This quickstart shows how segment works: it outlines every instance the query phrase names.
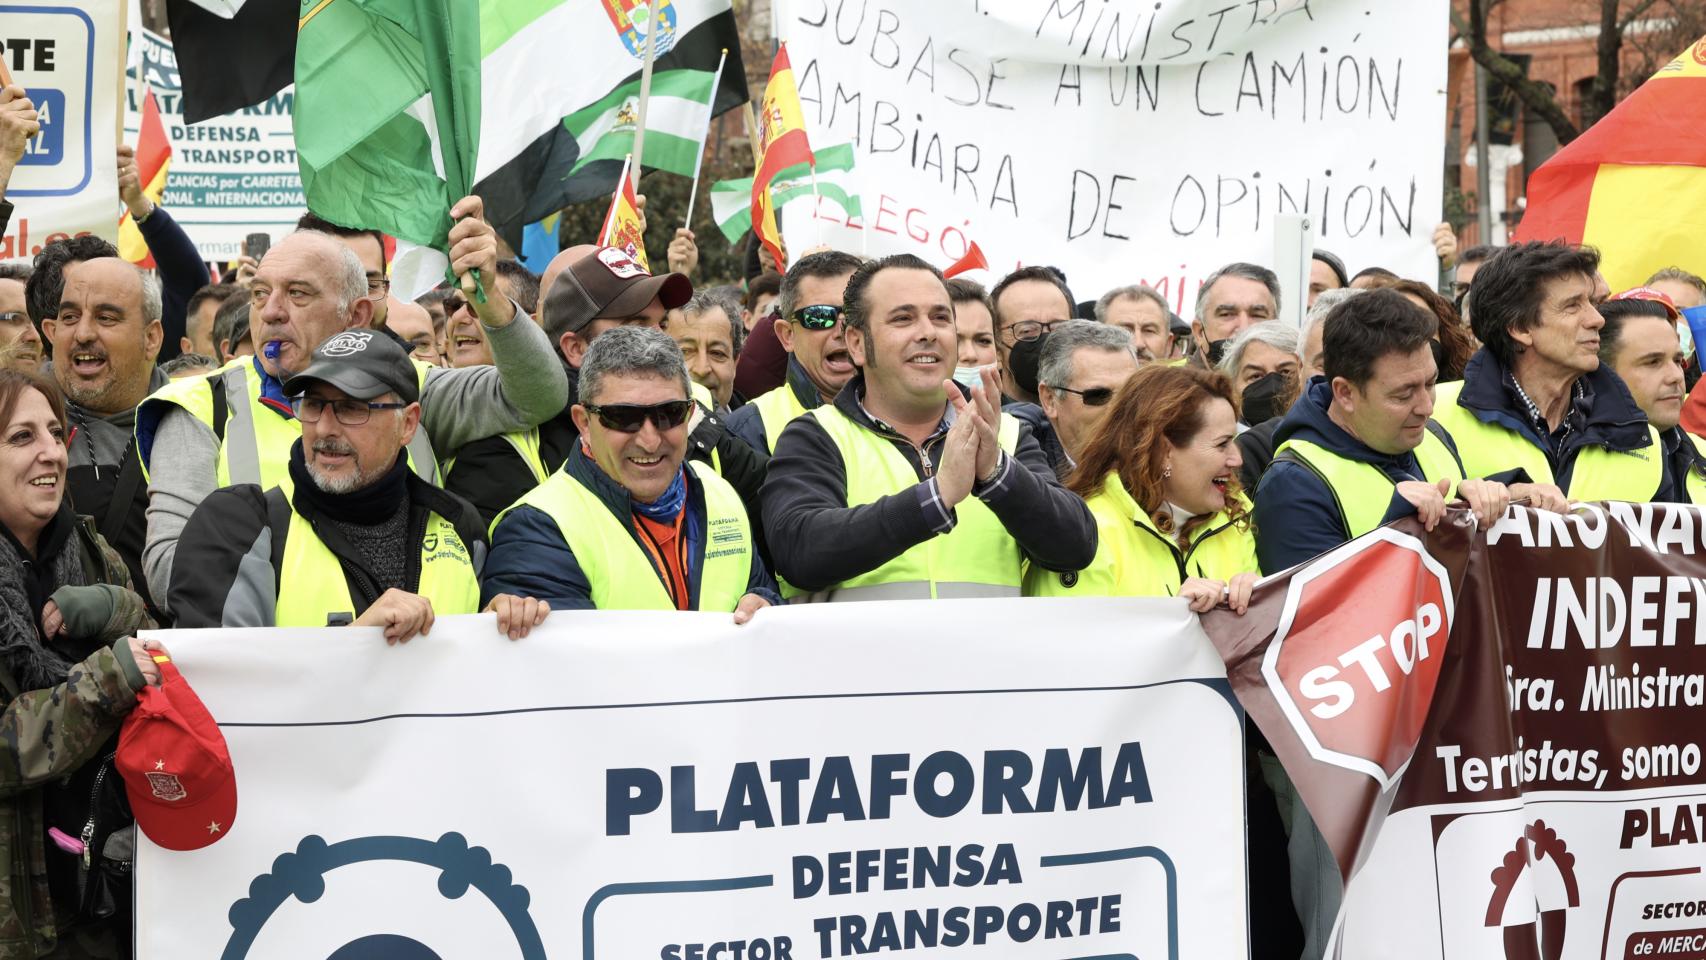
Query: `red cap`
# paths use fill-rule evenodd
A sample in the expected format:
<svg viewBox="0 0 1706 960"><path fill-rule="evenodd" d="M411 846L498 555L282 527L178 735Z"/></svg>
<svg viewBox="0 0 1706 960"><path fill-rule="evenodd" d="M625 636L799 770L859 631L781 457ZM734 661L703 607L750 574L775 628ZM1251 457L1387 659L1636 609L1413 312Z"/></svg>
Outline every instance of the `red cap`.
<svg viewBox="0 0 1706 960"><path fill-rule="evenodd" d="M136 822L149 839L165 849L188 851L207 846L230 832L237 805L235 773L223 735L210 714L167 656L155 654L162 678L159 687L147 686L138 696L138 704L123 724L115 762L123 780Z"/></svg>
<svg viewBox="0 0 1706 960"><path fill-rule="evenodd" d="M1654 288L1642 286L1621 292L1608 299L1612 301L1635 300L1642 300L1660 303L1665 307L1672 322L1681 319L1681 313L1672 299L1662 291Z"/></svg>

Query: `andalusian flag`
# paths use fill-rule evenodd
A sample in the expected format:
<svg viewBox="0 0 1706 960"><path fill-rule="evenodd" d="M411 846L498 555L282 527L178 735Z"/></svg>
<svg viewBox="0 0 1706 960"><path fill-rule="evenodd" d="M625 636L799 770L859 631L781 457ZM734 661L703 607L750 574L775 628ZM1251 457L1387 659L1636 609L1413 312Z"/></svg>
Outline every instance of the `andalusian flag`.
<svg viewBox="0 0 1706 960"><path fill-rule="evenodd" d="M592 164L571 177L583 150L565 120L605 101L639 76L648 32L655 32L654 86L676 90L673 71L709 71L738 35L729 0L660 0L655 24L647 15L647 0L516 0L448 3L443 0L304 0L296 44L296 142L309 209L338 224L379 229L403 241L393 275L394 294L411 297L443 279L450 206L459 197L476 192L485 202L486 217L515 249L522 244L523 228L575 201L609 194L615 188L614 165ZM737 66L720 86L714 106L726 109L746 100L743 73ZM423 256L422 247L441 251L437 257Z"/></svg>
<svg viewBox="0 0 1706 960"><path fill-rule="evenodd" d="M156 204L160 203L166 185L172 150L164 130L155 96L149 88L143 101L139 134L135 148L135 157L144 194ZM118 244L121 255L127 260L145 269L154 269L155 263L140 230L127 210L120 218Z"/></svg>
<svg viewBox="0 0 1706 960"><path fill-rule="evenodd" d="M782 171L799 164L814 165L815 161L808 141L798 94L785 44L780 44L757 116L758 160L751 195L751 221L758 238L770 251L778 265L785 266L770 187Z"/></svg>
<svg viewBox="0 0 1706 960"><path fill-rule="evenodd" d="M1698 275L1706 274L1706 243L1702 243L1702 224L1706 224L1706 60L1705 37L1658 72L1597 123L1547 161L1529 178L1527 211L1516 232L1517 240L1563 240L1595 246L1602 255L1601 270L1613 291L1639 286L1656 270L1675 265Z"/></svg>
<svg viewBox="0 0 1706 960"><path fill-rule="evenodd" d="M862 216L862 208L859 192L851 183L855 150L849 142L816 151L817 193L821 198L840 207L849 218ZM712 183L710 197L714 217L720 230L732 245L751 229L753 177ZM792 200L813 197L812 166L799 164L778 172L771 185L772 202L778 210Z"/></svg>
<svg viewBox="0 0 1706 960"><path fill-rule="evenodd" d="M650 272L650 268L644 245L643 222L639 212L633 181L628 174L631 156L624 160L619 179L619 187L615 193L599 234L598 245L616 247L623 250L643 268Z"/></svg>
<svg viewBox="0 0 1706 960"><path fill-rule="evenodd" d="M683 69L654 75L647 108L644 167L692 177L707 129L706 120L715 92L717 78L715 72ZM613 90L597 102L565 118L564 123L580 145L581 157L571 171L571 176L581 175L601 161L611 164L612 175L632 151L639 118L639 80L635 80Z"/></svg>

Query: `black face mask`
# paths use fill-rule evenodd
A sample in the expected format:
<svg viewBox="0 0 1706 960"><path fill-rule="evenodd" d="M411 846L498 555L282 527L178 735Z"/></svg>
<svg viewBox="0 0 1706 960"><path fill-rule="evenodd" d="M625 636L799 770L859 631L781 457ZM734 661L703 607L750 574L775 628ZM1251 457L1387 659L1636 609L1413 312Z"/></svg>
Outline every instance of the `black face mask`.
<svg viewBox="0 0 1706 960"><path fill-rule="evenodd" d="M1448 381L1455 378L1451 376L1446 366L1447 360L1444 346L1439 340L1428 340L1436 367L1437 376L1440 381Z"/></svg>
<svg viewBox="0 0 1706 960"><path fill-rule="evenodd" d="M1036 339L1016 343L1009 352L1008 367L1013 376L1017 387L1031 395L1037 395L1040 358L1042 349L1050 334L1045 333Z"/></svg>
<svg viewBox="0 0 1706 960"><path fill-rule="evenodd" d="M1207 359L1210 368L1218 366L1224 354L1224 351L1231 341L1231 337L1219 340L1212 341L1208 344Z"/></svg>
<svg viewBox="0 0 1706 960"><path fill-rule="evenodd" d="M1248 385L1242 392L1242 417L1245 423L1252 426L1265 422L1286 412L1281 405L1288 397L1292 390L1291 374L1283 371L1276 371L1262 377Z"/></svg>

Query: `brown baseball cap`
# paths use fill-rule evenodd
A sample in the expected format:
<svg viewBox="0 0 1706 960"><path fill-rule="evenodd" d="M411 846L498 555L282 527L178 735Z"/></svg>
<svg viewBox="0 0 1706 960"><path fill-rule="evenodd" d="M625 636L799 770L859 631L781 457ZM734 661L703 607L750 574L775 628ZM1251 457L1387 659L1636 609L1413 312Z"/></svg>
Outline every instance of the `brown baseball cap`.
<svg viewBox="0 0 1706 960"><path fill-rule="evenodd" d="M621 248L605 246L599 248L577 260L555 278L542 307L540 321L547 330L578 331L596 319L632 317L645 309L655 297L667 309L679 308L691 298L693 291L691 281L680 273L652 274Z"/></svg>

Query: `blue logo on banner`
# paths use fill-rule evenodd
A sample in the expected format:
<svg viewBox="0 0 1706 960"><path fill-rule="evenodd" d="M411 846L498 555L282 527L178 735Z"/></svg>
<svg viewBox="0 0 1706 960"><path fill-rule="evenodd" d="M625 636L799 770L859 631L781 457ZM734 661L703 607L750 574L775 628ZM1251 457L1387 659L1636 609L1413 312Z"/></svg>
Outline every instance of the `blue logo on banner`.
<svg viewBox="0 0 1706 960"><path fill-rule="evenodd" d="M326 892L325 874L333 870L358 863L396 861L420 864L441 871L437 887L442 896L453 901L474 890L492 905L505 920L523 960L546 960L546 951L529 912L530 896L526 888L518 884L506 866L494 862L488 850L472 845L460 833L446 833L436 841L394 835L361 837L330 844L318 836L303 837L294 852L282 854L273 861L271 872L255 878L248 887L248 896L232 905L228 916L234 932L220 956L221 960L245 960L265 924L286 901L294 899L304 904L316 903ZM327 960L442 960L436 952L410 937L392 934L363 936L336 949Z"/></svg>
<svg viewBox="0 0 1706 960"><path fill-rule="evenodd" d="M57 89L31 88L25 92L39 113L40 133L27 143L24 155L18 165L52 165L60 163L64 159L65 138L62 120L65 106L65 92Z"/></svg>

